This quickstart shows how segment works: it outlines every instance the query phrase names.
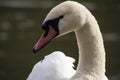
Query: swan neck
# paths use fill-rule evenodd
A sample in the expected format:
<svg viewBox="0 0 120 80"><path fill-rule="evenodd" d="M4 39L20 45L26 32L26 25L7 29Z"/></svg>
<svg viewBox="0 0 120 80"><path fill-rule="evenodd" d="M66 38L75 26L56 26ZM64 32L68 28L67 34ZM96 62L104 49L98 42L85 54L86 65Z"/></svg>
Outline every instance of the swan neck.
<svg viewBox="0 0 120 80"><path fill-rule="evenodd" d="M105 52L103 42L102 36L98 25L95 19L93 17L93 19L88 21L85 25L85 26L80 29L76 30L75 32L78 44L79 50L79 61L77 69L78 74L79 73L88 73L88 72L92 74L93 73L99 75L97 74L104 75L105 73Z"/></svg>

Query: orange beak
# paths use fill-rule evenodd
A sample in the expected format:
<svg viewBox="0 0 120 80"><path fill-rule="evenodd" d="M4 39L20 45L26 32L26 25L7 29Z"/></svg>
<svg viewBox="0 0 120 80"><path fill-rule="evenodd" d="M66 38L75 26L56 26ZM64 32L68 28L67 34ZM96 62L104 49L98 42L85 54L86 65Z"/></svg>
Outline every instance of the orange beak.
<svg viewBox="0 0 120 80"><path fill-rule="evenodd" d="M36 52L42 48L48 43L57 35L57 31L54 30L56 29L54 29L50 26L49 25L49 30L46 32L47 31L43 31L42 35L38 41L33 48L33 52L35 53ZM48 33L47 34L47 35L44 34Z"/></svg>

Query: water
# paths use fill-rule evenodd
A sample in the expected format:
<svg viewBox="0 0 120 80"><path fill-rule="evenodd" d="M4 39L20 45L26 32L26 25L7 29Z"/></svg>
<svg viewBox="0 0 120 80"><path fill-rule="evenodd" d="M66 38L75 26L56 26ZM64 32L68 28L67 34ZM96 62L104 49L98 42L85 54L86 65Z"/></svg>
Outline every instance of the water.
<svg viewBox="0 0 120 80"><path fill-rule="evenodd" d="M1 1L0 4L0 80L25 80L30 72L34 64L40 60L46 55L54 51L58 50L62 51L68 55L73 57L76 58L76 62L77 60L78 52L77 47L76 40L74 36L74 33L71 33L53 41L45 47L45 48L38 52L40 54L33 54L32 49L32 48L40 36L41 34L41 30L40 26L46 15L51 8L61 2L60 0L57 1L53 0L49 1L43 0L45 1L32 1L24 1ZM119 51L120 45L120 29L119 25L120 25L119 21L120 15L120 6L119 2L115 1L111 2L111 1L108 2L104 1L98 2L92 1L88 2L84 2L80 1L89 8L96 18L97 19L104 37L105 46L107 55L106 56L107 59L106 64L107 73L106 73L108 77L119 75L120 73L119 66L120 68L120 57L119 59L120 53L120 49ZM78 62L74 63L77 64L77 63Z"/></svg>

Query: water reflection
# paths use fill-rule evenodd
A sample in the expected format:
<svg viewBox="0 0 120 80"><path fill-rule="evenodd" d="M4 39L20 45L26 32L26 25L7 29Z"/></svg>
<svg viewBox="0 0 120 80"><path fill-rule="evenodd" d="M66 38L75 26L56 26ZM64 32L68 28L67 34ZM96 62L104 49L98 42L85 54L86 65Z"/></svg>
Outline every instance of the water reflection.
<svg viewBox="0 0 120 80"><path fill-rule="evenodd" d="M0 32L0 40L8 40L9 38L9 36L7 32Z"/></svg>
<svg viewBox="0 0 120 80"><path fill-rule="evenodd" d="M5 21L1 22L1 29L4 31L6 31L10 29L11 25L9 21Z"/></svg>
<svg viewBox="0 0 120 80"><path fill-rule="evenodd" d="M120 38L118 33L107 33L103 35L104 40L107 41L120 41Z"/></svg>
<svg viewBox="0 0 120 80"><path fill-rule="evenodd" d="M28 74L31 70L33 65L38 61L42 59L45 55L56 50L60 50L66 53L68 54L66 55L72 56L77 59L77 55L76 55L72 53L77 53L77 49L75 37L71 37L75 34L72 33L61 38L57 39L53 42L52 42L44 49L40 51L38 55L33 55L32 50L31 50L34 44L37 40L41 34L41 30L40 26L49 9L61 2L60 0L59 1L53 0L48 1L48 0L37 2L39 1L1 1L0 4L1 13L0 14L0 63L3 65L0 65L0 80L10 80L8 79L15 80L25 80ZM97 19L102 31L105 34L103 34L107 56L107 74L109 78L113 75L120 74L119 70L120 64L119 60L120 60L119 56L120 50L119 51L120 45L120 39L119 35L120 35L119 29L119 24L120 12L118 7L115 8L113 13L111 10L114 9L105 3L98 4L98 2L82 2L86 7L90 9ZM117 3L116 3L112 5L117 7ZM64 43L66 48L67 46L67 49L63 47ZM56 47L51 46L52 43ZM114 13L117 12L119 13ZM113 19L112 21L110 20Z"/></svg>
<svg viewBox="0 0 120 80"><path fill-rule="evenodd" d="M28 29L32 27L34 27L35 24L33 20L28 19L23 22L19 23L17 27L19 31L20 30L23 30Z"/></svg>
<svg viewBox="0 0 120 80"><path fill-rule="evenodd" d="M40 1L2 1L0 2L0 6L10 7L23 8L39 8L37 7L44 8L50 8L56 5L56 3L58 3L62 1L48 0L42 0Z"/></svg>
<svg viewBox="0 0 120 80"><path fill-rule="evenodd" d="M16 12L15 15L15 20L21 21L25 19L27 19L26 16L27 15L23 12Z"/></svg>

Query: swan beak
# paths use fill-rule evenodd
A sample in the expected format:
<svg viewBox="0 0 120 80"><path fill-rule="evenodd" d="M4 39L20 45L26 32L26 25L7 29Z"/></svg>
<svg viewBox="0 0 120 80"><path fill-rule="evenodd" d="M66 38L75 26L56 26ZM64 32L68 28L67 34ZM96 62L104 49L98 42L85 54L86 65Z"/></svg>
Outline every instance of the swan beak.
<svg viewBox="0 0 120 80"><path fill-rule="evenodd" d="M57 35L57 31L54 31L56 30L52 28L54 27L49 26L49 30L44 30L40 38L33 48L33 52L35 53L36 52L42 48L48 43Z"/></svg>

